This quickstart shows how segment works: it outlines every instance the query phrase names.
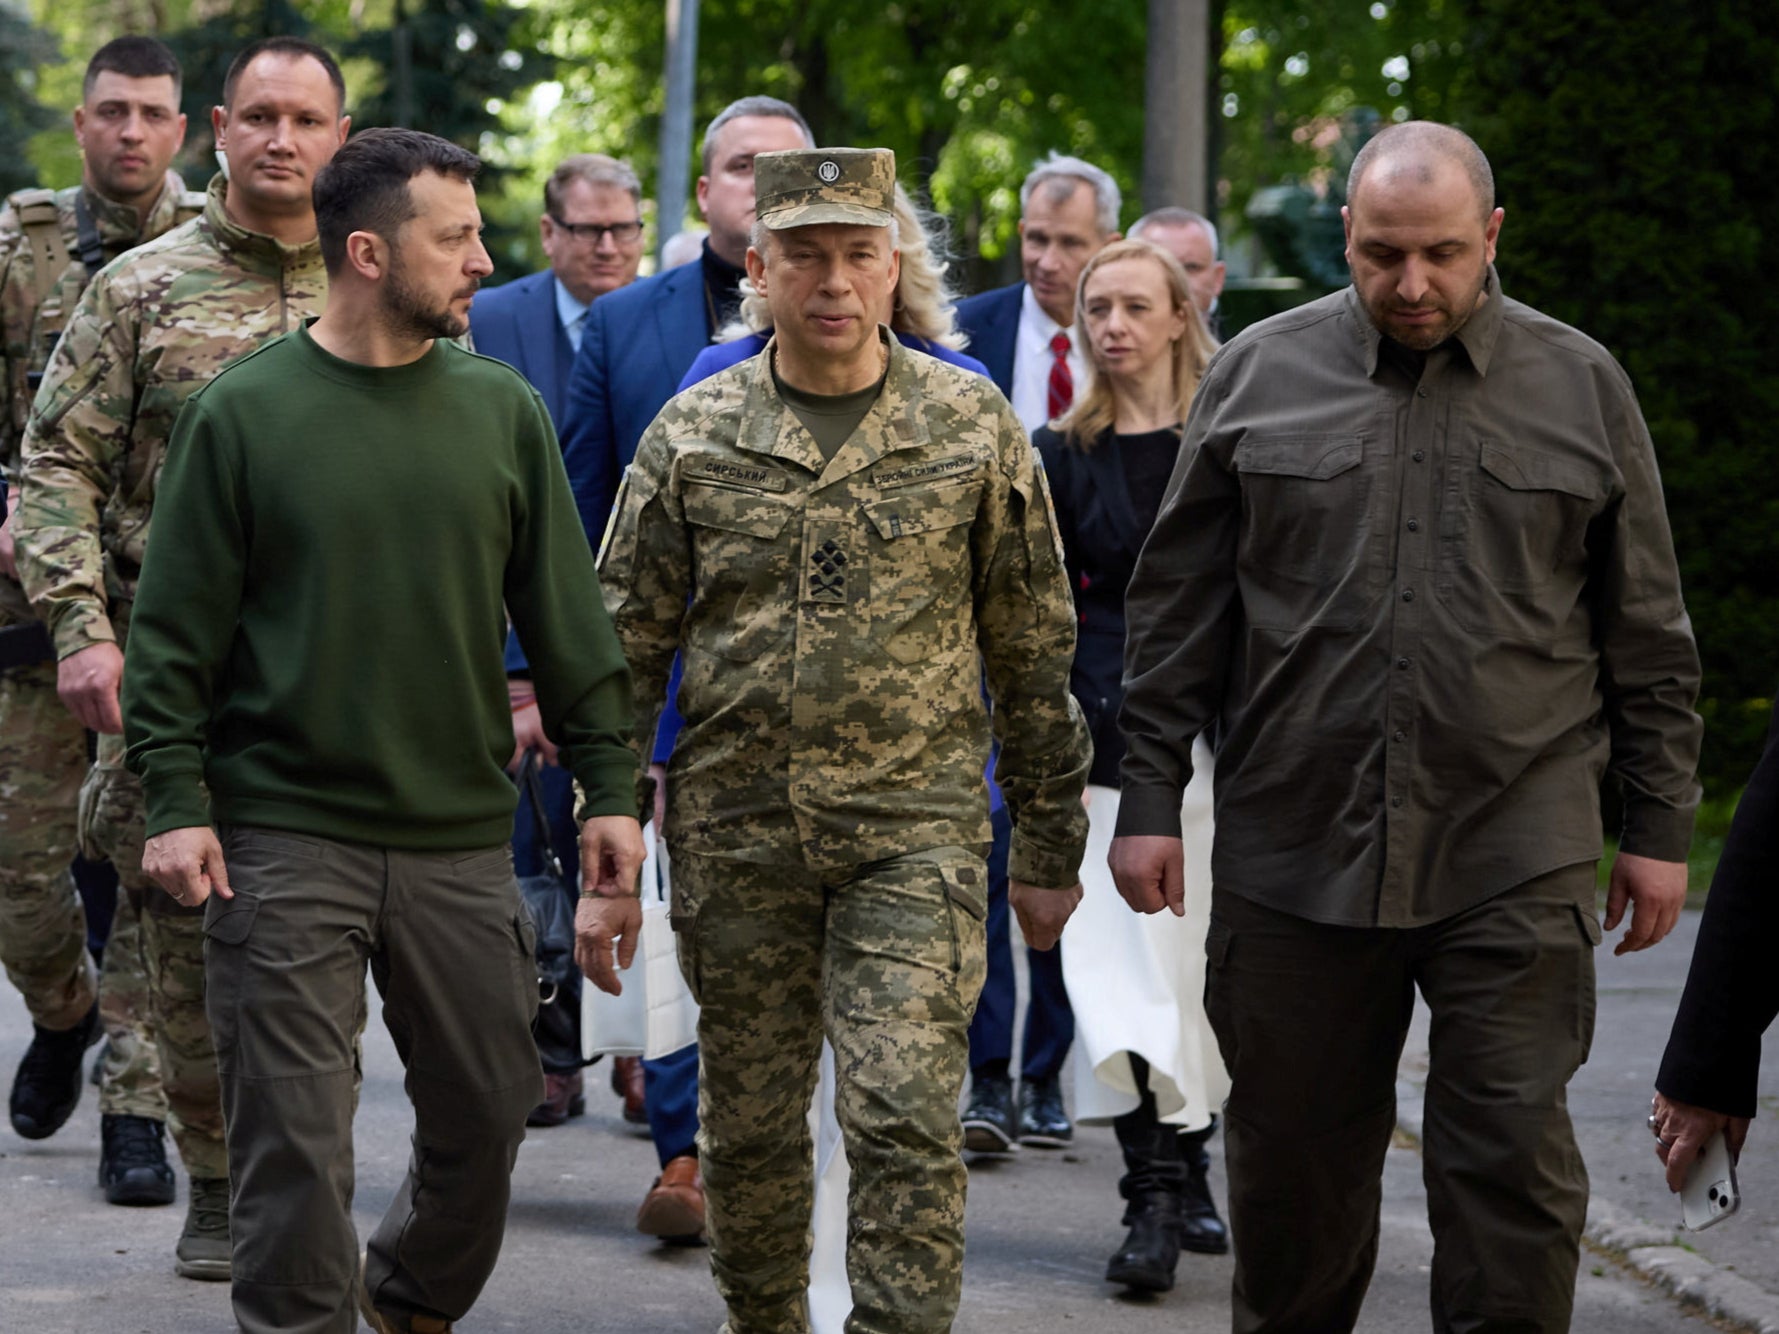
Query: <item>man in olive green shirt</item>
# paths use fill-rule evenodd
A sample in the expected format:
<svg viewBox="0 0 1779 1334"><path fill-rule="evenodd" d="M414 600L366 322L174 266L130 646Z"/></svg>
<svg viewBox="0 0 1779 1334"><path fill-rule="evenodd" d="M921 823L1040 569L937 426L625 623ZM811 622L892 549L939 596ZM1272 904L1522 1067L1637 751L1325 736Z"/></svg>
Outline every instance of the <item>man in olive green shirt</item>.
<svg viewBox="0 0 1779 1334"><path fill-rule="evenodd" d="M1563 1096L1593 1029L1594 864L1601 851L1599 783L1609 773L1622 791L1624 822L1604 927L1633 912L1619 952L1651 946L1671 929L1684 897L1701 723L1693 709L1699 675L1650 441L1625 374L1595 342L1503 295L1492 265L1502 218L1486 158L1462 133L1416 122L1383 131L1354 161L1345 216L1353 287L1243 332L1216 357L1197 395L1183 456L1128 593L1125 790L1111 860L1122 893L1137 911L1178 910L1182 894L1178 812L1193 736L1210 727L1219 739L1207 1008L1234 1081L1226 1116L1238 1331L1352 1328L1376 1257L1380 1167L1394 1121L1393 1080L1416 986L1434 1013L1424 1129L1437 1329L1566 1330L1588 1190Z"/></svg>

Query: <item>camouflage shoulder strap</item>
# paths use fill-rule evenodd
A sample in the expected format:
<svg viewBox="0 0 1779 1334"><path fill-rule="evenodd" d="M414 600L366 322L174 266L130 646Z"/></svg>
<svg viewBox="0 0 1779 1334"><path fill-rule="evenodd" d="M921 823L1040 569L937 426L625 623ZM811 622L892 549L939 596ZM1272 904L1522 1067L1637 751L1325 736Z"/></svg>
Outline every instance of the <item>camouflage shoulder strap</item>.
<svg viewBox="0 0 1779 1334"><path fill-rule="evenodd" d="M32 250L35 302L41 305L55 289L72 258L62 231L54 191L41 188L30 188L14 192L7 201L19 219L21 228Z"/></svg>

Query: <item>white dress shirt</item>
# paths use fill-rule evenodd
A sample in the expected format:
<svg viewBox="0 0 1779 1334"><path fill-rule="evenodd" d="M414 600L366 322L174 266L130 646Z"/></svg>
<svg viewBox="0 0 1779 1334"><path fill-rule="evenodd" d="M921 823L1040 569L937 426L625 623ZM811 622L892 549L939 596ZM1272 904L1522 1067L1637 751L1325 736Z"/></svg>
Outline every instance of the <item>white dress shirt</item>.
<svg viewBox="0 0 1779 1334"><path fill-rule="evenodd" d="M1048 422L1048 389L1050 372L1055 359L1050 344L1057 331L1068 332L1072 345L1067 358L1076 395L1084 389L1087 367L1073 329L1058 325L1040 306L1028 284L1023 288L1021 313L1016 338L1012 377L1012 407L1030 434Z"/></svg>

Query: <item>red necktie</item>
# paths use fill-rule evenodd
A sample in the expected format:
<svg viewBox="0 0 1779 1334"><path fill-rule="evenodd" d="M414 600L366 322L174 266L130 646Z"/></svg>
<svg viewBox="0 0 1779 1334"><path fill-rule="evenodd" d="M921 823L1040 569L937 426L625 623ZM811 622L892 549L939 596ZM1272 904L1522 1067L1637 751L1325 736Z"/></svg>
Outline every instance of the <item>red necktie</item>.
<svg viewBox="0 0 1779 1334"><path fill-rule="evenodd" d="M1047 406L1049 418L1053 420L1067 412L1072 405L1073 389L1072 376L1067 358L1071 347L1068 332L1059 330L1050 341L1049 345L1054 357L1049 373Z"/></svg>

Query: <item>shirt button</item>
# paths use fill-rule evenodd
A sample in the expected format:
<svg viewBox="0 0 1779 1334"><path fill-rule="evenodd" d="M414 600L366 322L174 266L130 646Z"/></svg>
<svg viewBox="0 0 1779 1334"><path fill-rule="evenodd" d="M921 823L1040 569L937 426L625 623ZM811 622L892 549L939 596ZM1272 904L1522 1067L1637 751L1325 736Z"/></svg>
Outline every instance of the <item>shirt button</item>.
<svg viewBox="0 0 1779 1334"><path fill-rule="evenodd" d="M1428 390L1424 387L1417 387L1416 392L1417 397L1424 398L1428 397Z"/></svg>
<svg viewBox="0 0 1779 1334"><path fill-rule="evenodd" d="M1393 735L1393 740L1399 743L1406 740L1406 732L1402 730L1396 730Z"/></svg>
<svg viewBox="0 0 1779 1334"><path fill-rule="evenodd" d="M1401 600L1405 602L1413 602L1415 594L1413 589L1404 589L1401 595Z"/></svg>
<svg viewBox="0 0 1779 1334"><path fill-rule="evenodd" d="M1407 670L1410 665L1410 660L1406 657L1399 657L1396 662L1396 666L1398 670Z"/></svg>
<svg viewBox="0 0 1779 1334"><path fill-rule="evenodd" d="M1394 808L1400 808L1404 800L1399 796L1392 796L1390 804Z"/></svg>
<svg viewBox="0 0 1779 1334"><path fill-rule="evenodd" d="M1418 463L1424 461L1424 451L1420 450L1415 450L1411 456L1413 461Z"/></svg>
<svg viewBox="0 0 1779 1334"><path fill-rule="evenodd" d="M1419 528L1418 520L1412 518L1407 521L1406 526L1409 532L1417 532Z"/></svg>

